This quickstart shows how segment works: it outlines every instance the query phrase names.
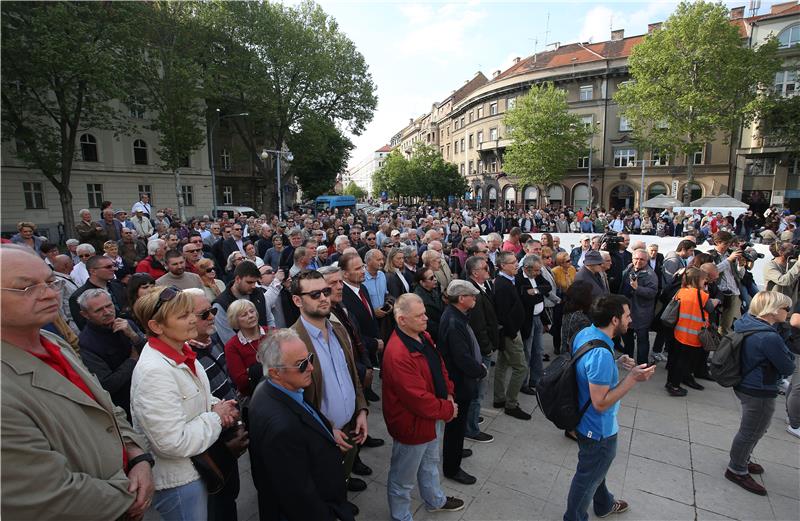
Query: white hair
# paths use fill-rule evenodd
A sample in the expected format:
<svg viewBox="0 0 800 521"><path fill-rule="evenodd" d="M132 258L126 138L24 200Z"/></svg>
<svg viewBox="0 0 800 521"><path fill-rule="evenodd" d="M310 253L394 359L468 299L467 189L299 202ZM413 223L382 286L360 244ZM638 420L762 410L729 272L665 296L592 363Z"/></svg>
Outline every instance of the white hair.
<svg viewBox="0 0 800 521"><path fill-rule="evenodd" d="M267 376L270 369L283 367L283 357L282 346L286 343L293 340L299 340L298 334L291 328L273 330L259 345L257 355L257 359L263 366L264 375Z"/></svg>
<svg viewBox="0 0 800 521"><path fill-rule="evenodd" d="M345 242L349 243L349 239L348 236L344 235L340 235L336 237L334 241L334 245L337 247L344 243Z"/></svg>
<svg viewBox="0 0 800 521"><path fill-rule="evenodd" d="M84 252L92 254L96 253L95 247L90 244L87 243L83 243L78 245L76 249L76 253L80 254Z"/></svg>
<svg viewBox="0 0 800 521"><path fill-rule="evenodd" d="M162 239L154 239L149 241L147 247L148 255L154 255L166 242Z"/></svg>
<svg viewBox="0 0 800 521"><path fill-rule="evenodd" d="M77 299L79 306L82 311L88 311L88 304L89 300L102 296L109 297L107 298L111 299L110 294L106 290L98 288L95 288L84 291Z"/></svg>

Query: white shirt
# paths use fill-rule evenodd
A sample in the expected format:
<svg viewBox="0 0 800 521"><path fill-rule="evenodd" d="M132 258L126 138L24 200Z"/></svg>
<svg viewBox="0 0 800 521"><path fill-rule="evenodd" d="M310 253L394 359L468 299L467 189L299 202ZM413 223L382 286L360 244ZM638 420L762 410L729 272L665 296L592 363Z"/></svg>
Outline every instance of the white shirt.
<svg viewBox="0 0 800 521"><path fill-rule="evenodd" d="M131 215L135 215L138 208L144 213L151 216L151 206L149 203L145 203L141 201L138 201L132 206Z"/></svg>
<svg viewBox="0 0 800 521"><path fill-rule="evenodd" d="M74 266L70 274L72 279L79 288L84 285L88 279L89 275L84 262L80 262Z"/></svg>

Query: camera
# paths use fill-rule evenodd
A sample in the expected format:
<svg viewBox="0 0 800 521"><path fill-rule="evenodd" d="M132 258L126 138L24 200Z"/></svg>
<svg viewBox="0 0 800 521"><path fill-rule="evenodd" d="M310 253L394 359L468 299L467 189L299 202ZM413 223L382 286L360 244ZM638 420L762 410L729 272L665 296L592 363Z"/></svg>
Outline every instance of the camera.
<svg viewBox="0 0 800 521"><path fill-rule="evenodd" d="M623 243L625 240L614 231L608 231L600 238L601 249L610 252L619 252L619 245Z"/></svg>
<svg viewBox="0 0 800 521"><path fill-rule="evenodd" d="M746 261L750 262L754 262L757 260L765 257L764 254L758 252L753 248L753 243L749 242L744 242L739 244L739 250L742 254L742 256Z"/></svg>

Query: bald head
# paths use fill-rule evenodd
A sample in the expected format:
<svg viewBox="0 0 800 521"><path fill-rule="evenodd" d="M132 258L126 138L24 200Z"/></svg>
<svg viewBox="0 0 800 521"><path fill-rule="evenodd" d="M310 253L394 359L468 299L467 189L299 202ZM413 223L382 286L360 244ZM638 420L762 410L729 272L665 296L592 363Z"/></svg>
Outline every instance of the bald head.
<svg viewBox="0 0 800 521"><path fill-rule="evenodd" d="M52 261L52 265L54 270L60 273L65 274L69 274L74 266L73 262L70 256L62 254L55 257Z"/></svg>

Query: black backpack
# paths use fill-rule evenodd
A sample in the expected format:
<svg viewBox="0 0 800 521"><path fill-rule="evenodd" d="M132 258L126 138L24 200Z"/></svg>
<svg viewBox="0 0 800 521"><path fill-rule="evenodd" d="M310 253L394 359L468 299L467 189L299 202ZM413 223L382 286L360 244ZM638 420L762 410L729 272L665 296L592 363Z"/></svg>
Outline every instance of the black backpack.
<svg viewBox="0 0 800 521"><path fill-rule="evenodd" d="M536 388L537 402L544 415L560 429L572 430L577 426L590 404L591 400L579 407L578 396L577 380L574 366L581 357L589 351L596 348L604 348L612 351L605 342L598 339L586 341L572 357L565 353L555 358L545 370Z"/></svg>
<svg viewBox="0 0 800 521"><path fill-rule="evenodd" d="M711 358L709 370L713 379L723 387L734 387L739 384L745 375L759 366L752 367L746 374L742 375L741 366L742 348L745 338L756 331L741 333L735 331L731 331L722 337L719 345Z"/></svg>

